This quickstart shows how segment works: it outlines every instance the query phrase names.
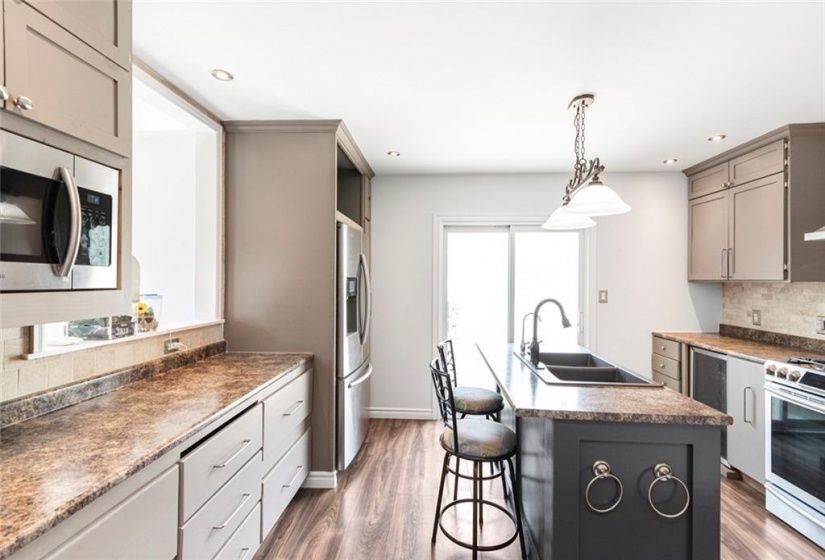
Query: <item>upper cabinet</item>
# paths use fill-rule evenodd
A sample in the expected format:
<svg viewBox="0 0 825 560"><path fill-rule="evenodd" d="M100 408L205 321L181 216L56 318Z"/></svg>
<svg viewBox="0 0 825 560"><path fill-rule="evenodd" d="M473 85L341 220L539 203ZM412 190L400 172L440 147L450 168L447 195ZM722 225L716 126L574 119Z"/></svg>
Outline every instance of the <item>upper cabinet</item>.
<svg viewBox="0 0 825 560"><path fill-rule="evenodd" d="M688 280L710 281L825 281L825 245L805 242L804 233L820 227L822 220L821 210L825 205L825 190L821 187L825 176L825 124L788 125L684 171L688 177L689 215Z"/></svg>
<svg viewBox="0 0 825 560"><path fill-rule="evenodd" d="M25 2L64 28L128 72L131 66L131 47L132 41L131 18L132 0L25 0Z"/></svg>
<svg viewBox="0 0 825 560"><path fill-rule="evenodd" d="M130 33L130 4L126 2L34 2L30 5L19 0L5 0L3 4L5 65L3 83L9 95L5 109L28 119L117 154L129 157L131 148L131 76L129 66L131 44Z"/></svg>

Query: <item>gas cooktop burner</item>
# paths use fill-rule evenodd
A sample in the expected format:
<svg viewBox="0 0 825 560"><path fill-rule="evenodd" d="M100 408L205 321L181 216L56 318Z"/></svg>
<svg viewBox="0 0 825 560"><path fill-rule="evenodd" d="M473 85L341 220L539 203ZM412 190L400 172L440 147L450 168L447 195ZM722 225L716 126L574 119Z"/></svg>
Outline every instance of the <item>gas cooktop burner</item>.
<svg viewBox="0 0 825 560"><path fill-rule="evenodd" d="M793 357L786 359L787 364L801 365L817 371L825 371L825 359L819 358Z"/></svg>

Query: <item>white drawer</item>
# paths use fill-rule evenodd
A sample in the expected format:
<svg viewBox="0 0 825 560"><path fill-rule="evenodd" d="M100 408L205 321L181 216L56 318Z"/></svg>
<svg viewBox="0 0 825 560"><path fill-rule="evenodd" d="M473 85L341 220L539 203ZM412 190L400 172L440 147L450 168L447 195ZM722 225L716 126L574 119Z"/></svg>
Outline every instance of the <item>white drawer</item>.
<svg viewBox="0 0 825 560"><path fill-rule="evenodd" d="M678 382L681 378L680 362L655 354L651 355L651 367L654 373L658 373L668 377Z"/></svg>
<svg viewBox="0 0 825 560"><path fill-rule="evenodd" d="M226 560L251 560L260 545L260 531L261 507L258 503L241 525L215 557L215 559Z"/></svg>
<svg viewBox="0 0 825 560"><path fill-rule="evenodd" d="M272 395L263 401L264 411L264 466L265 470L273 466L283 454L287 446L286 439L295 429L311 412L311 370L308 370Z"/></svg>
<svg viewBox="0 0 825 560"><path fill-rule="evenodd" d="M228 480L254 455L260 450L262 442L262 424L261 405L257 405L241 416L222 428L181 460L182 500L182 517L184 521L188 519Z"/></svg>
<svg viewBox="0 0 825 560"><path fill-rule="evenodd" d="M178 470L176 466L169 469L86 528L47 557L51 559L87 559L148 558L174 558L177 548L177 537L175 528L177 524Z"/></svg>
<svg viewBox="0 0 825 560"><path fill-rule="evenodd" d="M653 353L678 361L680 360L680 343L675 341L670 340L655 336L652 336L652 349Z"/></svg>
<svg viewBox="0 0 825 560"><path fill-rule="evenodd" d="M245 466L181 528L179 541L181 550L179 556L182 560L212 558L221 548L250 512L255 508L261 497L261 455L260 450Z"/></svg>
<svg viewBox="0 0 825 560"><path fill-rule="evenodd" d="M307 477L309 470L310 448L310 436L311 430L307 430L294 444L266 476L263 481L262 512L262 537L265 538Z"/></svg>

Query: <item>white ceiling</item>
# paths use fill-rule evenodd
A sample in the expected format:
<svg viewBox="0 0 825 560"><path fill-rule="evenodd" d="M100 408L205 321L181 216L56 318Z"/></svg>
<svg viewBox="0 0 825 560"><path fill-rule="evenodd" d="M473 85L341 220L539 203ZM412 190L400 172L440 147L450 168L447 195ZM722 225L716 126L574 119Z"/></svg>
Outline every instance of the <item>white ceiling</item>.
<svg viewBox="0 0 825 560"><path fill-rule="evenodd" d="M571 170L574 129L566 106L573 96L589 91L597 97L587 116L587 155L600 157L609 171L673 170L661 160L676 156L679 170L786 123L825 121L825 2L649 3L292 2L170 1L134 0L134 53L224 119L343 119L377 173L545 172ZM209 74L217 66L235 73L232 83L217 82ZM719 132L729 135L725 142L710 144L706 138ZM388 158L387 150L401 150L401 158Z"/></svg>

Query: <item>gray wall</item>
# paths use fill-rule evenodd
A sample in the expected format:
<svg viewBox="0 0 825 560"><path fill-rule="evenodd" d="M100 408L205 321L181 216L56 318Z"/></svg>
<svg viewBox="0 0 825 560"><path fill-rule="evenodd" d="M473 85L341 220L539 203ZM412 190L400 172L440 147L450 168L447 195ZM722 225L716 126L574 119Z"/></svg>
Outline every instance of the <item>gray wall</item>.
<svg viewBox="0 0 825 560"><path fill-rule="evenodd" d="M372 337L372 362L375 368L372 384L372 406L374 416L426 418L431 412L431 387L426 365L433 355L433 215L438 213L530 215L550 213L559 203L568 175L425 175L376 177L373 181L373 257L374 311ZM648 377L651 330L717 330L721 309L721 285L687 283L687 181L681 173L668 173L610 173L603 178L634 208L629 214L597 219L598 225L593 236L589 290L591 349ZM609 289L610 303L596 304L597 290Z"/></svg>

